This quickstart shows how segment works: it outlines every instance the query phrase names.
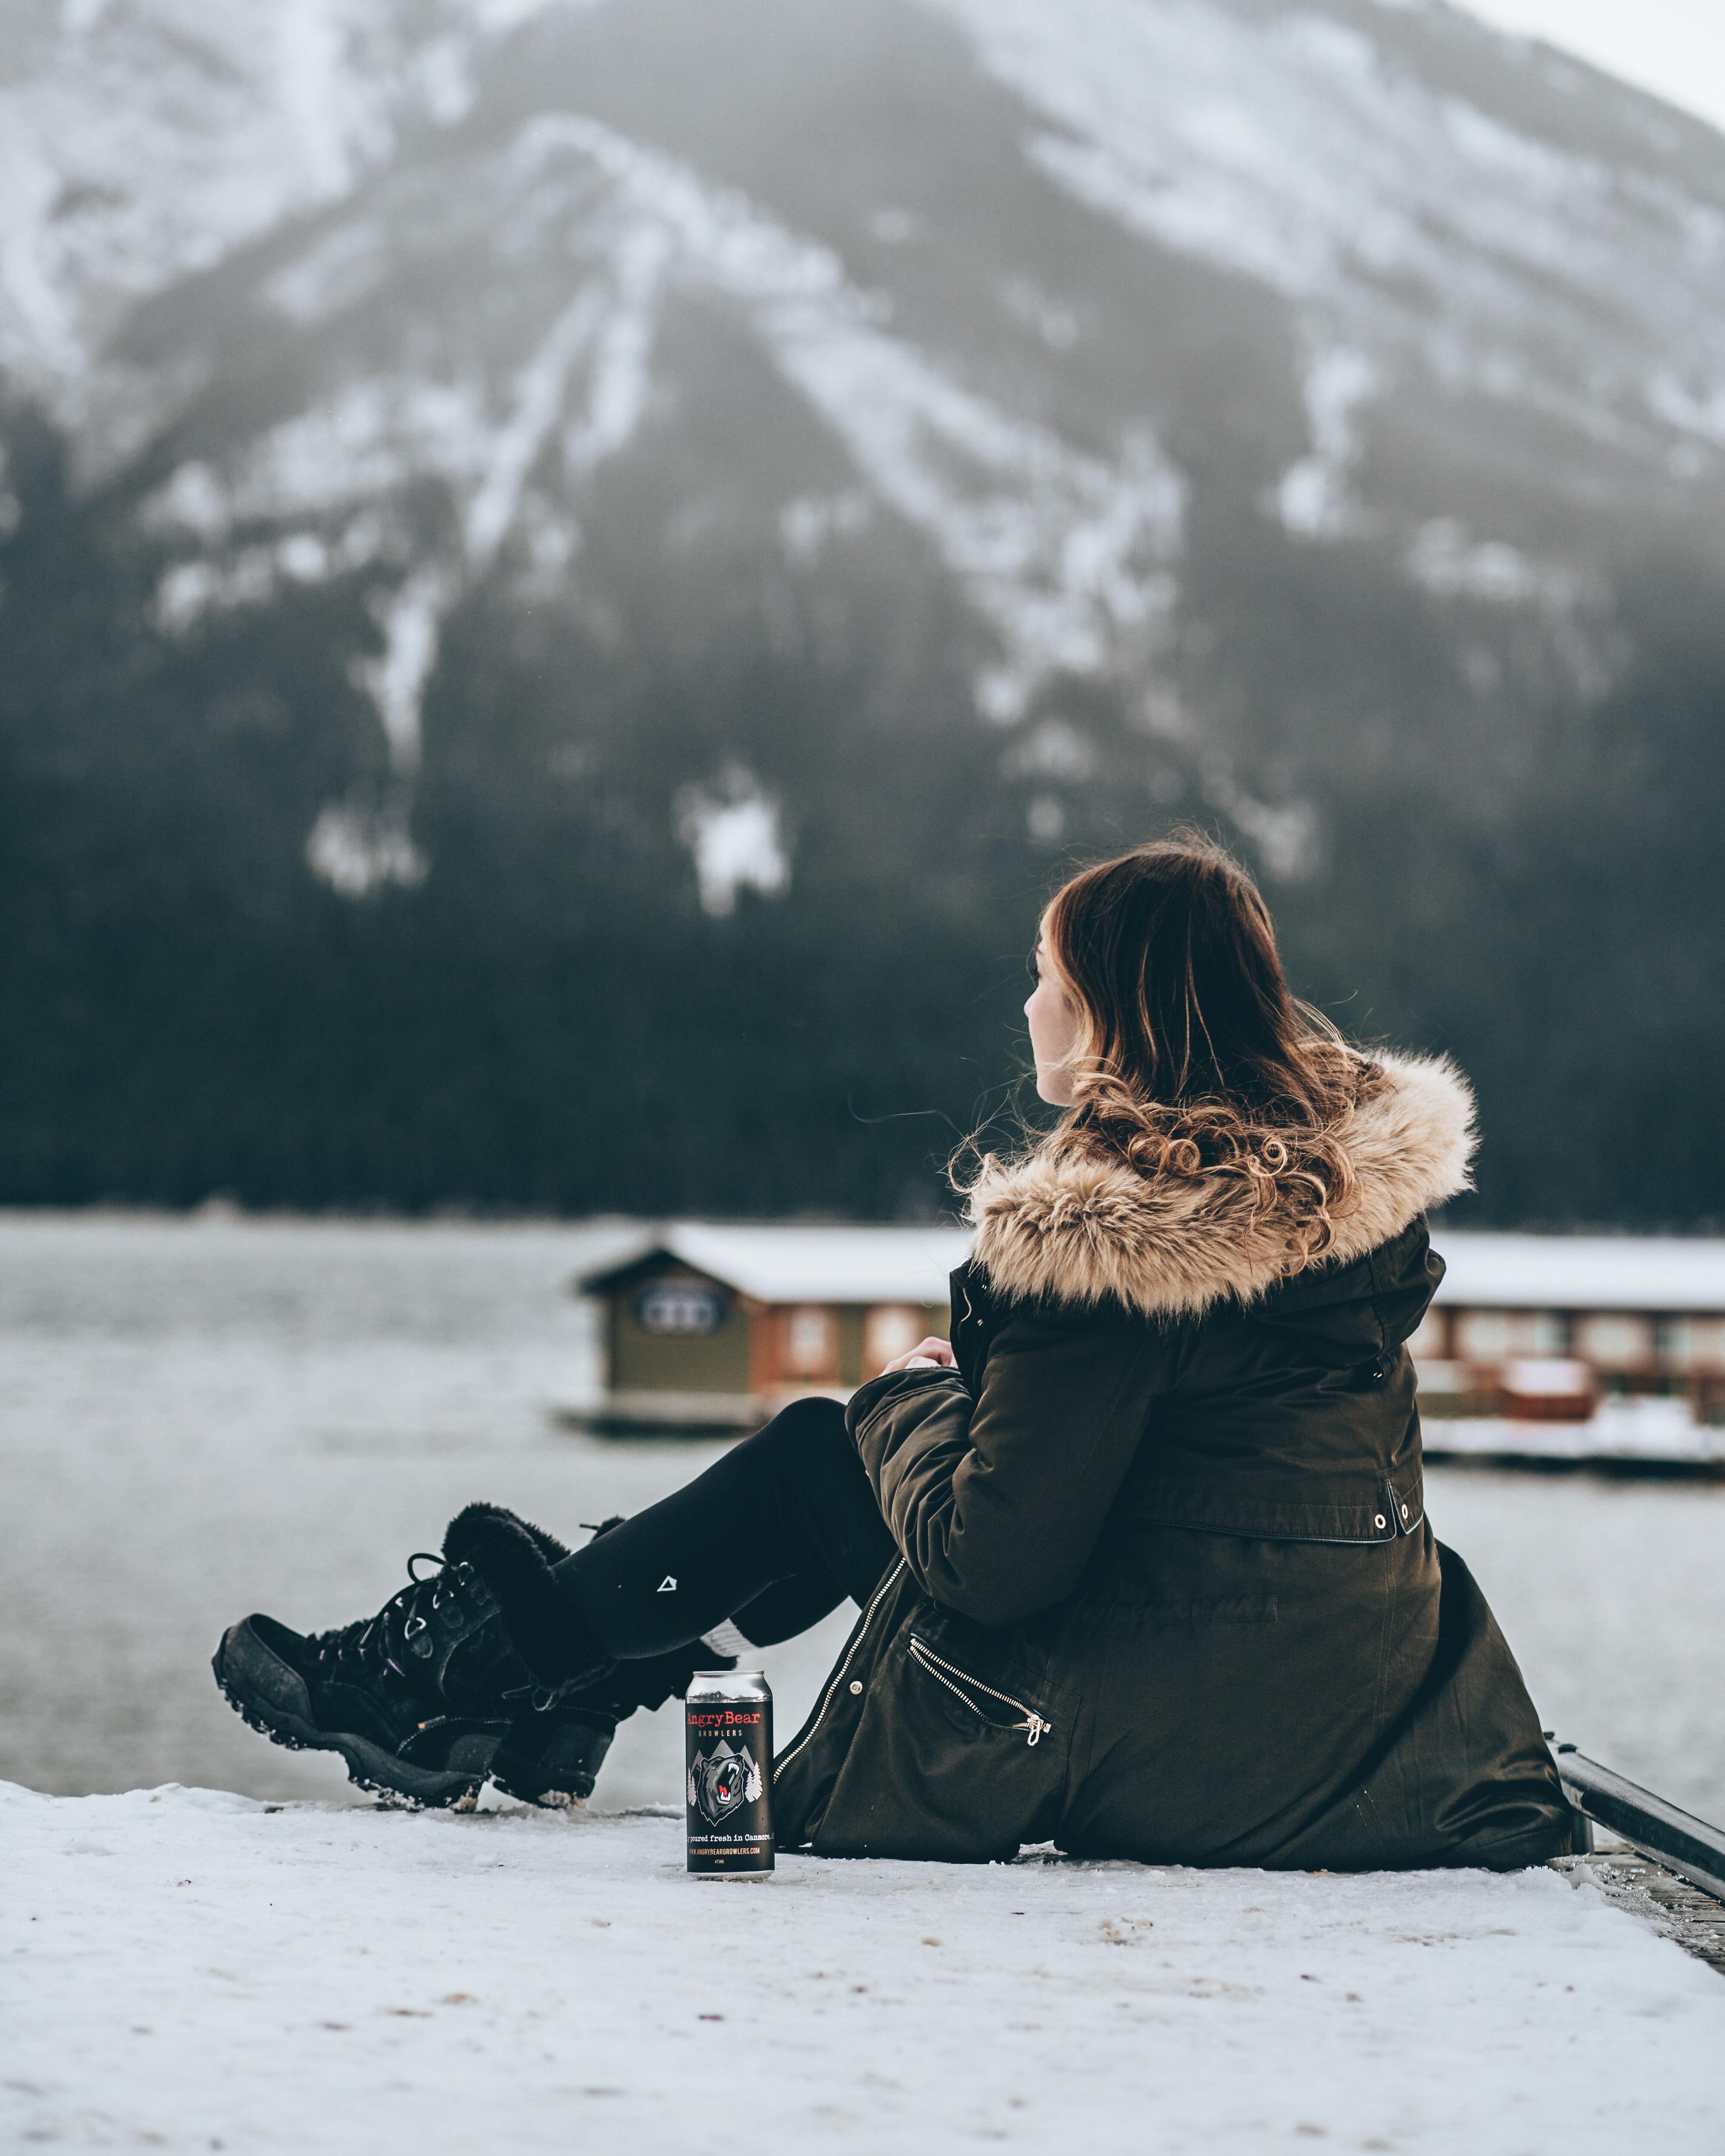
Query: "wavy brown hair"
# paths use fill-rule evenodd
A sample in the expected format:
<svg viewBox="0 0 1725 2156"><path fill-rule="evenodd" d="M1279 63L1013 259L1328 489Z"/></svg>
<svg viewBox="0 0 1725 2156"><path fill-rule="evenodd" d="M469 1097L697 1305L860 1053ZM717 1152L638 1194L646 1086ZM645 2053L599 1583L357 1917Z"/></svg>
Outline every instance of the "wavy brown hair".
<svg viewBox="0 0 1725 2156"><path fill-rule="evenodd" d="M1250 1181L1265 1209L1275 1200L1300 1219L1296 1237L1308 1261L1329 1245L1334 1217L1350 1209L1356 1179L1342 1132L1355 1106L1382 1084L1382 1071L1288 988L1268 909L1249 875L1222 847L1202 834L1186 831L1081 870L1056 891L1042 919L1043 948L1078 1014L1079 1031L1070 1064L1075 1098L1042 1148L1111 1153L1146 1176L1221 1173Z"/></svg>

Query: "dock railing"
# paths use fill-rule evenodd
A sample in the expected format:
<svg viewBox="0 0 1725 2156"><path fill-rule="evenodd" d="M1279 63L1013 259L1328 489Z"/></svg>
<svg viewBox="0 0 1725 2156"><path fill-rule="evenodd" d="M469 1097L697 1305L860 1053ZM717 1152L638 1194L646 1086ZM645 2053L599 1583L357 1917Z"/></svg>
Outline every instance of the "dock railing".
<svg viewBox="0 0 1725 2156"><path fill-rule="evenodd" d="M1553 1754L1564 1792L1577 1818L1577 1850L1592 1849L1591 1825L1596 1823L1672 1873L1721 1902L1725 1902L1725 1831L1690 1814L1581 1753L1573 1744L1559 1743L1553 1745Z"/></svg>

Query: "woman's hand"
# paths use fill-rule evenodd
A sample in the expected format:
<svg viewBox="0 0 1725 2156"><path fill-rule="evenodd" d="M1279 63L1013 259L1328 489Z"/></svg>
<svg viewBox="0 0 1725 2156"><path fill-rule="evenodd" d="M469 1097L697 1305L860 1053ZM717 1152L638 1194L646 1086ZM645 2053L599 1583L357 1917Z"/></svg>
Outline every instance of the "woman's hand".
<svg viewBox="0 0 1725 2156"><path fill-rule="evenodd" d="M927 1367L956 1368L955 1358L948 1341L931 1335L913 1348L886 1363L880 1375L913 1368Z"/></svg>

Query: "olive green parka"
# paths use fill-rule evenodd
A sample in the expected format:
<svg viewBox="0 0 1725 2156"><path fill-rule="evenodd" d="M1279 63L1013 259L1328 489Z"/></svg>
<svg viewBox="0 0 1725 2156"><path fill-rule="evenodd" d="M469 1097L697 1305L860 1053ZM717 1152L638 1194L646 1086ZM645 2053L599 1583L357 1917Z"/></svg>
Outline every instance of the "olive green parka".
<svg viewBox="0 0 1725 2156"><path fill-rule="evenodd" d="M775 1764L775 1809L781 1841L825 1854L983 1861L1050 1839L1072 1853L1165 1862L1339 1870L1534 1863L1568 1847L1569 1815L1520 1673L1475 1582L1426 1521L1414 1374L1407 1346L1443 1273L1426 1236L1425 1210L1466 1186L1473 1106L1464 1080L1445 1062L1380 1057L1384 1078L1337 1127L1356 1188L1321 1261L1301 1262L1301 1186L1265 1194L1226 1172L1147 1178L1070 1142L987 1170L973 1193L973 1255L952 1278L954 1371L922 1368L877 1378L852 1397L849 1425L900 1553L860 1617L807 1724Z"/></svg>

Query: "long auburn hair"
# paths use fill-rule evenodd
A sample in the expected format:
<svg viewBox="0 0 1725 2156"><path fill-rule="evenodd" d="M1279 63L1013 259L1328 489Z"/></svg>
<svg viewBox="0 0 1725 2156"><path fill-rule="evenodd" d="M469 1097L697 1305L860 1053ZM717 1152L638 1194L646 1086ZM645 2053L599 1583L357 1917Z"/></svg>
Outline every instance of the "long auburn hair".
<svg viewBox="0 0 1725 2156"><path fill-rule="evenodd" d="M1268 910L1250 875L1220 845L1199 832L1183 831L1081 870L1055 891L1042 919L1043 947L1079 1017L1070 1065L1075 1099L1038 1150L1113 1155L1142 1175L1190 1178L1216 1172L1250 1181L1262 1209L1276 1202L1299 1218L1296 1238L1309 1261L1330 1244L1332 1217L1348 1211L1355 1194L1355 1173L1341 1132L1352 1111L1384 1081L1379 1067L1347 1044L1330 1020L1291 993Z"/></svg>

